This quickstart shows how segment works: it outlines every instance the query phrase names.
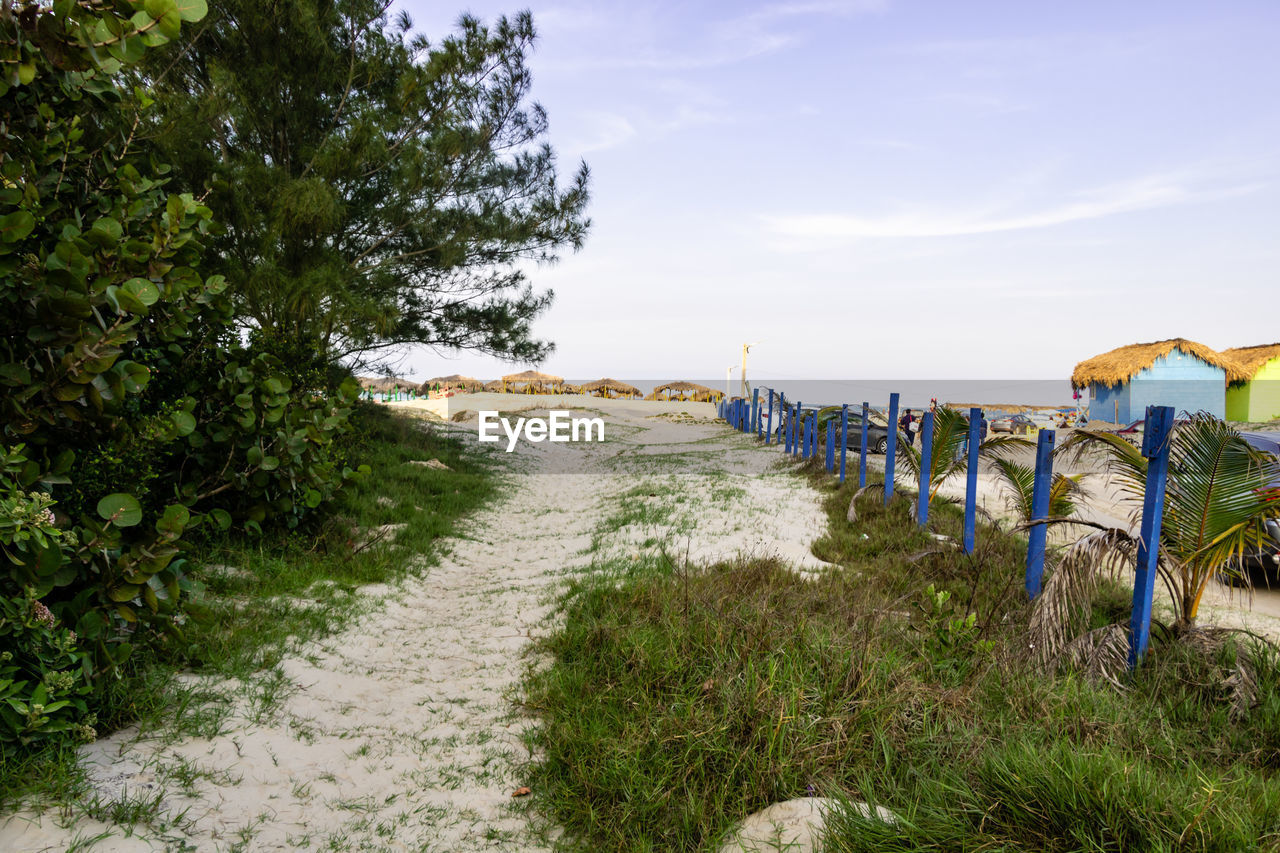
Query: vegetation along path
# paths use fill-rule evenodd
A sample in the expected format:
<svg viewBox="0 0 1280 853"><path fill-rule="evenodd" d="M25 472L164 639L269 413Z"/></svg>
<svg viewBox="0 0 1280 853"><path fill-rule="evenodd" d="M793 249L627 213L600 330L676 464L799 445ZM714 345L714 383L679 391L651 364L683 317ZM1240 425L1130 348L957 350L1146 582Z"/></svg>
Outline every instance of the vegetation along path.
<svg viewBox="0 0 1280 853"><path fill-rule="evenodd" d="M438 563L399 582L361 590L378 603L336 635L298 646L262 683L219 682L202 687L232 699L234 711L198 738L188 732L123 730L84 749L93 807L18 814L0 828L0 849L102 849L288 850L299 849L408 850L539 849L555 834L531 818L530 799L511 796L528 781L528 719L517 710L516 687L530 660L529 641L550 628L562 581L604 561L643 561L662 551L677 559L712 560L739 552L777 554L799 565L820 566L808 547L826 525L819 502L805 482L773 468L776 457L711 423L708 405L609 403L604 443L522 444L508 457L504 444L476 446L506 461L501 499L472 517ZM472 422L445 426L475 441ZM396 548L388 525L376 547Z"/></svg>

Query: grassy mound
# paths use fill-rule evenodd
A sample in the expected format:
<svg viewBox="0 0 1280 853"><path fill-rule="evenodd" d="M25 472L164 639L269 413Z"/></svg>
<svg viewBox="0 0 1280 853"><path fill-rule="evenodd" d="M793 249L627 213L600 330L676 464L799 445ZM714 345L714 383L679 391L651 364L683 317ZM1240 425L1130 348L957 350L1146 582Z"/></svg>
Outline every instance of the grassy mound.
<svg viewBox="0 0 1280 853"><path fill-rule="evenodd" d="M903 818L895 829L846 814L832 821L827 849L851 851L966 850L1045 851L1273 850L1280 844L1280 662L1273 653L1228 646L1210 658L1179 642L1159 642L1125 691L1037 671L1027 661L1023 631L1028 611L1022 586L1025 541L986 527L973 557L915 528L904 497L885 508L877 495L860 499L858 523L844 520L853 489L826 484L830 528L814 552L841 568L809 582L767 558L688 568L663 560L609 565L573 584L563 600L564 627L543 644L554 662L528 676L525 699L541 722L533 738L542 755L533 785L540 808L583 850L710 850L739 818L777 801L816 793L887 805ZM1231 705L1225 677L1242 651L1254 651L1258 702L1243 711ZM1094 614L1125 619L1128 592L1104 584ZM960 515L950 507L935 507L931 531L959 539Z"/></svg>

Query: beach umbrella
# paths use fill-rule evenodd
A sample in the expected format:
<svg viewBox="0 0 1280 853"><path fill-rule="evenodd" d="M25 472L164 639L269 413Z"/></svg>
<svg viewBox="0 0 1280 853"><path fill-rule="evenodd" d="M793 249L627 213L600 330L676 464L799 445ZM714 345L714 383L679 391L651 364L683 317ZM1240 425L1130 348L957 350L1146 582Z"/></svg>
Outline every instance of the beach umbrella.
<svg viewBox="0 0 1280 853"><path fill-rule="evenodd" d="M634 386L611 378L606 378L583 384L579 390L583 393L587 393L599 396L608 396L613 395L627 397L642 397L642 392Z"/></svg>

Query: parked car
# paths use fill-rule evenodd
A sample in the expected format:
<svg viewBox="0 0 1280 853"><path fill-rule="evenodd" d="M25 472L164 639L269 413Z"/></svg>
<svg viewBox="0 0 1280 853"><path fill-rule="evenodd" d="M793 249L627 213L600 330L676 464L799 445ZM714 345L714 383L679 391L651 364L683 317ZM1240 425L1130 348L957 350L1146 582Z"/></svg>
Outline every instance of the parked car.
<svg viewBox="0 0 1280 853"><path fill-rule="evenodd" d="M1131 443L1137 446L1141 446L1145 429L1145 418L1134 421L1128 425L1112 431L1113 433L1122 437ZM1174 425L1177 426L1190 422L1188 418L1175 418Z"/></svg>
<svg viewBox="0 0 1280 853"><path fill-rule="evenodd" d="M1036 423L1030 418L1023 414L1014 414L990 420L990 432L1000 432L1011 433L1025 432L1038 428Z"/></svg>
<svg viewBox="0 0 1280 853"><path fill-rule="evenodd" d="M887 452L889 430L887 424L873 412L868 422L868 451L883 454ZM848 414L848 433L846 443L846 449L861 451L862 417L861 411L850 410ZM817 423L821 429L820 436L825 436L826 423L833 419L839 424L840 410L837 406L821 410Z"/></svg>
<svg viewBox="0 0 1280 853"><path fill-rule="evenodd" d="M1266 523L1267 540L1256 550L1244 555L1244 568L1264 577L1260 578L1269 585L1273 579L1280 580L1280 518L1271 518ZM1267 488L1272 493L1272 497L1280 506L1280 434L1270 433L1242 432L1242 437L1252 446L1270 456L1272 460L1270 476Z"/></svg>

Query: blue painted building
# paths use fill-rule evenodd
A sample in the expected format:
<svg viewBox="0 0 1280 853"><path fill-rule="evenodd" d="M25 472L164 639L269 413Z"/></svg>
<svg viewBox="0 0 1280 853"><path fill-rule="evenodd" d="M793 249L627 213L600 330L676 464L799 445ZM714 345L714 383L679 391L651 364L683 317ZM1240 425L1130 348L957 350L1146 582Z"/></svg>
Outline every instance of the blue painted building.
<svg viewBox="0 0 1280 853"><path fill-rule="evenodd" d="M1225 418L1227 382L1245 379L1243 368L1233 359L1196 342L1178 338L1159 342L1128 345L1079 363L1071 375L1074 388L1088 390L1090 398L1089 415L1091 420L1125 424L1144 417L1147 405L1171 405L1179 417L1184 413L1207 412L1219 418Z"/></svg>

